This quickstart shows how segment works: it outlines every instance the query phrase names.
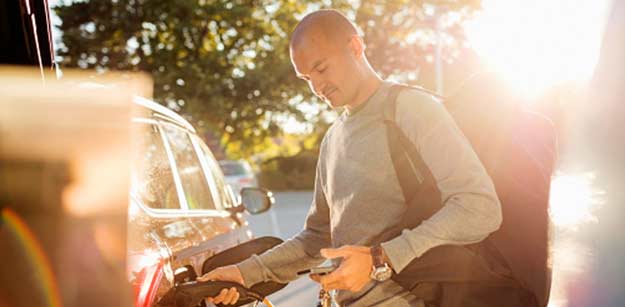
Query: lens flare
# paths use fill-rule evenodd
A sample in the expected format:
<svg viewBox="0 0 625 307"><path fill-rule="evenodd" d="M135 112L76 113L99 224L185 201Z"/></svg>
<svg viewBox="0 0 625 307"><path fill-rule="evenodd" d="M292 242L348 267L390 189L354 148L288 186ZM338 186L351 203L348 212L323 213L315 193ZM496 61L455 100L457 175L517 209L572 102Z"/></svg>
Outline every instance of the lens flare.
<svg viewBox="0 0 625 307"><path fill-rule="evenodd" d="M596 206L601 203L600 198L603 192L596 190L593 186L594 174L590 173L576 174L558 175L552 180L550 198L550 215L551 219L556 226L563 227L575 227L584 222L596 222L596 218L592 213Z"/></svg>
<svg viewBox="0 0 625 307"><path fill-rule="evenodd" d="M555 227L551 259L553 275L549 307L560 307L569 306L584 296L582 289L586 287L585 283L590 279L590 266L594 256L591 248L577 237L584 224L598 222L594 213L602 202L603 192L594 185L595 177L593 173L561 173L554 177L551 184L550 207L550 217Z"/></svg>
<svg viewBox="0 0 625 307"><path fill-rule="evenodd" d="M46 298L47 306L52 307L61 307L61 299L60 294L54 273L45 252L36 236L24 221L11 209L6 208L1 211L1 219L4 224L16 238L23 248L28 260L36 272L36 276L41 276L42 289Z"/></svg>

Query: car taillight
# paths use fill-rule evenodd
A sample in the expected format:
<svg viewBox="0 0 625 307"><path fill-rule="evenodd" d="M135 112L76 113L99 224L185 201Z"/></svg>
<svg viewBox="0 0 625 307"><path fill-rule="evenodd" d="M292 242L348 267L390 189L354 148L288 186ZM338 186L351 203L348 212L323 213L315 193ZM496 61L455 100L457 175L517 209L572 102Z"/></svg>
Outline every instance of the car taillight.
<svg viewBox="0 0 625 307"><path fill-rule="evenodd" d="M242 178L240 179L239 180L239 184L248 184L253 182L253 179L249 178Z"/></svg>
<svg viewBox="0 0 625 307"><path fill-rule="evenodd" d="M146 267L137 274L134 284L135 296L135 307L147 307L151 306L163 275L163 262L160 262Z"/></svg>

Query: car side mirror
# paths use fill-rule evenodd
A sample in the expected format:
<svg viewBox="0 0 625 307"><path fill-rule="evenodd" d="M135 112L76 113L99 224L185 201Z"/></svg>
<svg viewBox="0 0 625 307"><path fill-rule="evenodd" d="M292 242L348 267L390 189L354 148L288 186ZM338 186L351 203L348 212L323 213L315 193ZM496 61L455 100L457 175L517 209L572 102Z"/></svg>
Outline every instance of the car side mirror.
<svg viewBox="0 0 625 307"><path fill-rule="evenodd" d="M271 191L265 189L259 188L255 188L247 187L242 189L240 193L241 197L241 205L251 214L259 214L269 210L271 206L276 202Z"/></svg>

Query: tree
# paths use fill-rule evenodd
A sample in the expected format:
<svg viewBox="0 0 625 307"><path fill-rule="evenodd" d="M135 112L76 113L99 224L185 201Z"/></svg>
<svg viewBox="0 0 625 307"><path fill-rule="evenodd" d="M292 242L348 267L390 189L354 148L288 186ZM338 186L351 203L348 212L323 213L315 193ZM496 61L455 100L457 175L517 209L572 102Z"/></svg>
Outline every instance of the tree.
<svg viewBox="0 0 625 307"><path fill-rule="evenodd" d="M395 0L391 1L364 1L355 11L355 21L363 31L367 45L366 53L373 67L384 77L394 77L405 82L418 84L434 90L434 70L435 50L439 42L442 46L441 60L446 64L452 63L464 55L466 41L462 27L463 22L472 16L476 10L480 8L480 0L429 0Z"/></svg>
<svg viewBox="0 0 625 307"><path fill-rule="evenodd" d="M246 156L261 150L269 137L281 134L277 119L284 114L325 126L320 117L306 118L296 103L303 101L318 103L321 109L326 108L312 96L305 83L295 78L288 55L288 36L298 21L308 11L329 5L344 12L363 28L368 46L367 53L375 67L385 76L417 71L419 66L432 51L431 33L436 27L428 10L445 7L445 13L459 13L456 22L450 22L447 28L450 37L462 42L461 36L454 32L461 19L476 6L475 1L415 1L409 0L379 1L361 1L354 7L351 1L239 0L184 0L175 2L152 0L90 0L58 6L54 10L62 21L63 43L59 52L61 65L65 67L91 68L101 73L113 70L146 71L154 78L154 99L183 114L201 131L223 132L222 143L234 144L240 155ZM326 129L313 129L314 133L322 134Z"/></svg>

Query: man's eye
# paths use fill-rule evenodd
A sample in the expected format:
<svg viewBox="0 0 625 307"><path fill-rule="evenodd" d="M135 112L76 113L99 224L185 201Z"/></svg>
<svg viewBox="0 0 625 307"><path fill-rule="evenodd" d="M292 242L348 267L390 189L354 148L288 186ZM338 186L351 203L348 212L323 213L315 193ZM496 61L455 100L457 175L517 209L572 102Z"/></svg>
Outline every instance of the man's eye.
<svg viewBox="0 0 625 307"><path fill-rule="evenodd" d="M319 68L318 71L320 73L322 73L326 71L327 69L327 67L323 67L325 68Z"/></svg>

